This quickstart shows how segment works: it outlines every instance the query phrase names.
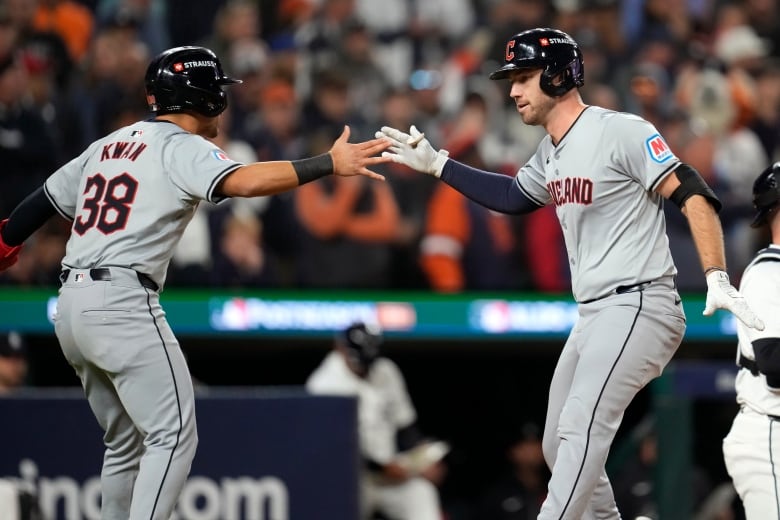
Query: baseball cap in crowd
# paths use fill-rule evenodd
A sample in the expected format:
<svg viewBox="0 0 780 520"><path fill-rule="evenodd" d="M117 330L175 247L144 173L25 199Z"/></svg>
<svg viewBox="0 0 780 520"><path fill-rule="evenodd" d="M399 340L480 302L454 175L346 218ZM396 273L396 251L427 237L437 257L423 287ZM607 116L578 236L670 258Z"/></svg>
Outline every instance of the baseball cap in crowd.
<svg viewBox="0 0 780 520"><path fill-rule="evenodd" d="M0 335L0 356L5 357L24 357L26 354L26 346L23 338L17 331L12 331L8 333Z"/></svg>
<svg viewBox="0 0 780 520"><path fill-rule="evenodd" d="M746 60L758 59L766 57L769 54L770 46L768 42L760 37L753 28L747 25L740 25L730 28L719 35L715 43L715 55L725 63L731 65Z"/></svg>

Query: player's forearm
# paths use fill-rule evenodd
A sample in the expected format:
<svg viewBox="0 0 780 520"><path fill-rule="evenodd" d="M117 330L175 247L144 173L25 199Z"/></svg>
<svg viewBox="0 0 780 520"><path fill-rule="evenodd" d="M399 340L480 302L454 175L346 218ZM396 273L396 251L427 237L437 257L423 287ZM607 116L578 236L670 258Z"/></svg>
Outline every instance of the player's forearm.
<svg viewBox="0 0 780 520"><path fill-rule="evenodd" d="M712 267L725 270L726 266L723 233L720 220L714 208L703 196L695 195L688 199L682 209L683 213L687 217L692 236L698 253L703 270L707 270Z"/></svg>
<svg viewBox="0 0 780 520"><path fill-rule="evenodd" d="M273 161L252 163L239 168L227 176L222 183L220 191L223 195L231 197L248 197L272 195L284 192L306 183L334 173L334 164L330 153L325 153L314 157L293 161Z"/></svg>
<svg viewBox="0 0 780 520"><path fill-rule="evenodd" d="M15 246L21 244L48 220L48 219L57 212L51 202L46 195L42 186L27 197L14 209L9 217L8 222L2 230L2 238L5 243L11 246Z"/></svg>
<svg viewBox="0 0 780 520"><path fill-rule="evenodd" d="M504 213L515 214L528 213L541 207L527 198L517 186L514 178L501 174L480 170L451 159L446 162L442 172L441 179L461 193L472 200L492 210Z"/></svg>
<svg viewBox="0 0 780 520"><path fill-rule="evenodd" d="M237 169L226 177L223 181L220 190L222 195L230 197L252 197L278 194L294 188L299 185L297 175L290 161L269 161L248 164Z"/></svg>

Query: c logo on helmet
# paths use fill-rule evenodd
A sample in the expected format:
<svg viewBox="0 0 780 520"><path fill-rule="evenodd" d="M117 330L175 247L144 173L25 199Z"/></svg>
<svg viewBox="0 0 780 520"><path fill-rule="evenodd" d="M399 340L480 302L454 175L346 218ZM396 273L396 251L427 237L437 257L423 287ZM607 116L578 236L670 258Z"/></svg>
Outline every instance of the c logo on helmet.
<svg viewBox="0 0 780 520"><path fill-rule="evenodd" d="M516 44L516 40L512 39L512 40L508 41L506 48L505 56L505 60L506 62L510 62L514 59L515 55L513 51L512 50Z"/></svg>

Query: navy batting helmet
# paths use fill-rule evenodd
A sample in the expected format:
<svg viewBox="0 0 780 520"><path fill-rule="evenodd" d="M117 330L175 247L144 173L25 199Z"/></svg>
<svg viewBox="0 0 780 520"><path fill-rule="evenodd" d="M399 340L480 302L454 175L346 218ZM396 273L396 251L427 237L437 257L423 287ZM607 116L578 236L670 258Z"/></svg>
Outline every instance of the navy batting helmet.
<svg viewBox="0 0 780 520"><path fill-rule="evenodd" d="M541 89L550 96L561 96L573 88L582 86L584 82L584 69L582 53L579 46L573 38L563 31L547 28L536 28L521 32L511 37L507 42L503 66L489 75L491 80L506 79L512 71L526 69L542 69L540 84Z"/></svg>
<svg viewBox="0 0 780 520"><path fill-rule="evenodd" d="M346 350L347 355L353 363L353 366L363 375L367 374L375 360L379 357L381 352L380 348L383 341L383 337L382 330L376 325L368 324L361 322L355 322L339 334L337 340Z"/></svg>
<svg viewBox="0 0 780 520"><path fill-rule="evenodd" d="M175 113L192 111L208 117L215 117L227 108L227 97L222 87L226 85L241 83L242 81L225 76L220 62L214 52L207 48L194 46L184 46L166 50L153 59L148 68L145 77L146 94L152 97L149 101L150 109L157 114Z"/></svg>
<svg viewBox="0 0 780 520"><path fill-rule="evenodd" d="M753 203L754 207L757 212L750 226L755 228L765 224L769 215L780 203L780 162L776 162L771 166L764 170L754 182L753 187Z"/></svg>

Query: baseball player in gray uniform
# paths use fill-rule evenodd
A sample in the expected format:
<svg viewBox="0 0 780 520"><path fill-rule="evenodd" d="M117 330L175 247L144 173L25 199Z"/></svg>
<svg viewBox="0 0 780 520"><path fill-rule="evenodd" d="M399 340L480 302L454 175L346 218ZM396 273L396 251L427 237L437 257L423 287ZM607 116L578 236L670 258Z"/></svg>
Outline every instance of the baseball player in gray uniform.
<svg viewBox="0 0 780 520"><path fill-rule="evenodd" d="M250 197L279 193L328 174L383 178L366 167L388 160L377 156L389 145L383 138L350 145L348 126L326 154L302 160L244 164L232 160L207 138L217 136L219 116L228 105L223 86L239 82L224 75L219 59L211 50L200 47L177 47L163 52L151 61L145 77L147 99L155 118L124 127L93 143L80 155L52 174L41 188L29 196L0 225L0 270L14 263L24 241L55 212L73 222L62 265L61 285L54 327L64 355L80 377L90 406L104 431L105 452L101 477L103 520L169 520L189 472L197 444L192 381L184 358L157 296L165 283L166 270L177 242L201 200L216 203L228 197Z"/></svg>
<svg viewBox="0 0 780 520"><path fill-rule="evenodd" d="M708 283L705 316L720 308L730 309L750 327L764 327L729 281L726 271L718 199L693 168L679 161L655 128L639 117L584 104L577 88L584 84L583 57L576 41L559 30L539 28L519 33L507 41L504 66L490 75L491 79L510 79L510 94L525 124L543 126L547 132L534 154L514 177L478 170L448 158L446 151L436 150L413 126L408 133L384 126L377 135L391 139L393 144L383 156L440 178L470 198L494 210L507 213L525 213L553 203L565 238L579 318L563 349L551 381L543 444L545 458L552 472L548 494L538 518L548 520L592 518L617 519L619 515L605 469L609 448L629 403L641 388L658 375L676 352L685 332L685 317L675 285L676 270L669 249L662 206L665 197L678 205L687 216Z"/></svg>
<svg viewBox="0 0 780 520"><path fill-rule="evenodd" d="M768 226L771 236L771 244L757 253L752 261L745 269L740 285L740 291L746 299L766 320L766 328L761 332L738 323L737 363L741 368L736 377L736 400L741 407L723 444L725 464L740 497L748 520L780 520L780 405L780 211L780 161L763 171L754 183L753 192L756 213L752 227Z"/></svg>

